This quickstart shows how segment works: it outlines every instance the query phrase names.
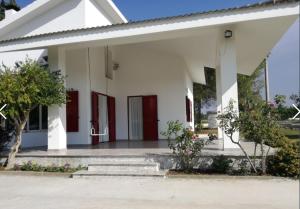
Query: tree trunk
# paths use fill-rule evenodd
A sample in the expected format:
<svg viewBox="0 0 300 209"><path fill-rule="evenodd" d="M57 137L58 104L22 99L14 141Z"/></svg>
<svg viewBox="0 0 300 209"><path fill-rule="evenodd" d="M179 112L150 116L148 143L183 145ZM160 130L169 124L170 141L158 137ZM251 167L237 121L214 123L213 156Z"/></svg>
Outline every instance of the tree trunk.
<svg viewBox="0 0 300 209"><path fill-rule="evenodd" d="M257 143L255 142L254 152L254 156L252 157L254 157L253 162L254 167L256 167L256 155L257 147Z"/></svg>
<svg viewBox="0 0 300 209"><path fill-rule="evenodd" d="M266 173L266 155L264 153L264 146L263 148L264 145L263 140L260 145L261 147L261 158L262 156L261 160L261 164L262 174L265 175Z"/></svg>
<svg viewBox="0 0 300 209"><path fill-rule="evenodd" d="M246 157L250 164L255 173L257 173L257 171L250 158L247 153L244 149L239 142L237 143L236 143L240 148Z"/></svg>
<svg viewBox="0 0 300 209"><path fill-rule="evenodd" d="M229 136L230 140L231 138L231 142L239 146L239 147L242 151L246 157L251 166L255 173L257 173L257 171L250 158L247 153L242 146L239 141L237 142L233 140L233 134L232 134L230 135Z"/></svg>
<svg viewBox="0 0 300 209"><path fill-rule="evenodd" d="M18 153L20 145L21 145L22 139L22 133L26 123L22 123L21 125L16 128L16 134L15 138L14 143L11 148L7 159L5 163L5 169L8 170L13 168L15 164L15 158L17 153Z"/></svg>

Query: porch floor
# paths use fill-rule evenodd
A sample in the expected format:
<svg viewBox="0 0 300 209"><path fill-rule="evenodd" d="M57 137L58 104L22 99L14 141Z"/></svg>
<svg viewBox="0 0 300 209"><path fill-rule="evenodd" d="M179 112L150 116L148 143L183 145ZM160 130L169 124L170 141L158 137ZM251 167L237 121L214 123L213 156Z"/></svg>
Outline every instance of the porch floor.
<svg viewBox="0 0 300 209"><path fill-rule="evenodd" d="M47 147L40 147L28 148L21 150L18 156L64 156L68 157L89 156L89 157L94 156L142 156L151 154L160 155L168 155L172 154L171 150L168 148L168 144L167 140L160 140L156 141L121 141L101 143L98 145L69 145L67 150L63 150L57 151L47 150ZM207 156L217 155L236 156L242 156L243 154L240 149L229 149L223 150L223 144L221 140L218 140L213 143L206 145L205 146L202 151L202 155ZM249 155L252 155L254 150L254 143L250 142L242 142L243 146ZM261 154L259 147L257 150L257 155ZM273 151L272 149L270 153Z"/></svg>

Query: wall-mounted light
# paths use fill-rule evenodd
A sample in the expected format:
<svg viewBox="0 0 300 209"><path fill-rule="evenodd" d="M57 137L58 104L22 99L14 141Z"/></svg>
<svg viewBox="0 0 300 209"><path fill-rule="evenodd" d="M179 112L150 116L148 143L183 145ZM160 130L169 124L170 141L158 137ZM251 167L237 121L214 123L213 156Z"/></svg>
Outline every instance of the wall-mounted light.
<svg viewBox="0 0 300 209"><path fill-rule="evenodd" d="M233 32L230 30L226 30L224 33L224 37L227 38L231 38L233 36Z"/></svg>
<svg viewBox="0 0 300 209"><path fill-rule="evenodd" d="M119 69L120 66L118 62L117 64L116 61L113 65L113 70L115 70L115 71Z"/></svg>

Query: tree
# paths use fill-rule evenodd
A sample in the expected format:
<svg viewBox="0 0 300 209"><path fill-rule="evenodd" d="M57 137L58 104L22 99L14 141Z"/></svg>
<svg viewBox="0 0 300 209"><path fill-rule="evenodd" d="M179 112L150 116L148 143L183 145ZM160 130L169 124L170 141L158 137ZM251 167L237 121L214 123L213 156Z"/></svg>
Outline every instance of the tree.
<svg viewBox="0 0 300 209"><path fill-rule="evenodd" d="M234 102L235 101L231 100L223 113L218 116L219 124L220 128L223 128L225 134L230 138L231 142L239 146L239 147L242 151L250 164L255 173L257 173L257 171L251 160L249 156L243 147L240 143L240 140L236 141L233 138L234 134L240 129L241 125L241 120L240 120L238 112L234 106Z"/></svg>
<svg viewBox="0 0 300 209"><path fill-rule="evenodd" d="M15 0L9 0L8 4L7 2L5 8L7 10L13 9L17 11L21 10L20 9L20 8L16 2Z"/></svg>
<svg viewBox="0 0 300 209"><path fill-rule="evenodd" d="M238 90L239 106L239 110L243 112L249 110L253 104L261 103L262 99L261 94L260 94L263 87L264 87L264 82L262 78L261 80L262 70L264 69L265 65L265 59L257 68L251 76L246 75L238 74Z"/></svg>
<svg viewBox="0 0 300 209"><path fill-rule="evenodd" d="M4 19L5 17L5 9L6 5L4 0L1 0L0 5L0 21Z"/></svg>
<svg viewBox="0 0 300 209"><path fill-rule="evenodd" d="M0 69L0 104L7 104L4 112L6 115L9 121L15 127L15 135L6 164L7 169L12 168L17 153L22 140L21 136L28 119L30 111L39 105L49 106L52 105L60 105L66 103L66 91L64 85L64 78L56 74L52 74L47 68L41 66L35 61L28 59L24 62L20 62L13 68L11 68L4 66Z"/></svg>
<svg viewBox="0 0 300 209"><path fill-rule="evenodd" d="M261 153L261 168L262 174L266 174L266 162L269 151L271 147L276 147L279 141L284 136L280 132L280 128L275 118L271 108L263 102L260 104L255 105L257 106L253 106L251 110L240 113L241 125L240 129L246 139L255 142L254 153L254 167L256 160L256 151L257 145L260 145ZM268 147L268 151L265 150L265 145L269 146Z"/></svg>
<svg viewBox="0 0 300 209"><path fill-rule="evenodd" d="M300 96L296 94L292 94L290 97L290 98L299 109L300 107Z"/></svg>
<svg viewBox="0 0 300 209"><path fill-rule="evenodd" d="M286 96L284 95L280 95L276 94L274 98L274 100L278 108L283 108L286 102Z"/></svg>
<svg viewBox="0 0 300 209"><path fill-rule="evenodd" d="M215 69L205 68L206 85L196 83L195 82L193 87L194 97L194 101L195 117L195 121L196 125L201 123L202 113L202 108L204 107L208 107L212 105L216 98L216 80Z"/></svg>

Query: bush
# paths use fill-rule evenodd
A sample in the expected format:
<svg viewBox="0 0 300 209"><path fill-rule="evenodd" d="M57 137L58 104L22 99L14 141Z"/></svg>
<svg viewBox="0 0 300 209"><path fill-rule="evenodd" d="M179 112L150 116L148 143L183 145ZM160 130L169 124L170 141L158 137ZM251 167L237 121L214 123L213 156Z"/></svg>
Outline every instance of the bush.
<svg viewBox="0 0 300 209"><path fill-rule="evenodd" d="M169 147L173 152L178 159L179 161L179 165L180 169L182 169L186 171L191 171L193 168L196 160L199 156L204 145L204 143L202 140L198 140L196 136L195 137L194 132L189 129L183 127L183 125L177 121L170 121L167 123L168 127L166 132L162 132L162 135L166 136L168 139L168 145ZM172 137L174 137L175 141L171 141Z"/></svg>
<svg viewBox="0 0 300 209"><path fill-rule="evenodd" d="M50 166L43 166L31 161L28 161L28 162L21 165L15 165L14 170L25 171L43 172L56 172L67 173L71 173L75 172L79 170L84 170L85 168L86 167L79 166L75 168L70 166L70 164L66 164L63 166L58 166L54 165Z"/></svg>
<svg viewBox="0 0 300 209"><path fill-rule="evenodd" d="M299 147L300 146L295 143L285 140L285 143L282 144L279 149L274 156L270 156L268 159L268 173L272 175L278 176L289 177L299 177L300 173L300 167L299 169L300 164L299 153Z"/></svg>
<svg viewBox="0 0 300 209"><path fill-rule="evenodd" d="M213 161L211 166L211 170L213 173L226 174L230 173L232 169L231 163L234 162L231 159L227 158L223 155L221 155L213 158Z"/></svg>

